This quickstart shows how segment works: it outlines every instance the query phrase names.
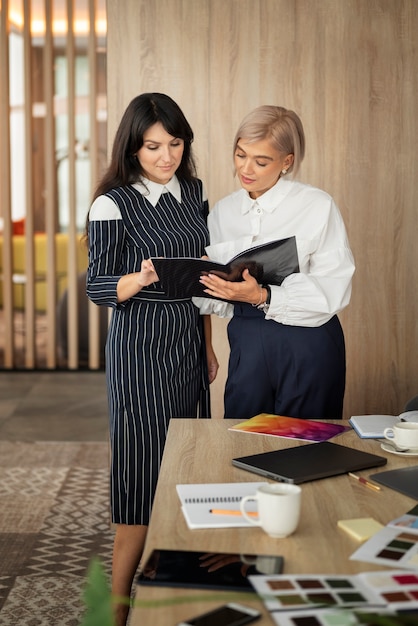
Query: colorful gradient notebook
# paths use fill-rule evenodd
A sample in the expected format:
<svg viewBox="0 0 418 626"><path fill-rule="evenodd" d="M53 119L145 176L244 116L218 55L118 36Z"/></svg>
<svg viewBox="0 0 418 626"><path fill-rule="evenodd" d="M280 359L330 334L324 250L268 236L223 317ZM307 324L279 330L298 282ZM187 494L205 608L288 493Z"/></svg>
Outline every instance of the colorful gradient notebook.
<svg viewBox="0 0 418 626"><path fill-rule="evenodd" d="M350 429L350 428L341 424L335 424L327 422L317 421L264 413L263 413L230 428L229 430L257 434L268 435L301 440L320 442L328 440L333 437Z"/></svg>

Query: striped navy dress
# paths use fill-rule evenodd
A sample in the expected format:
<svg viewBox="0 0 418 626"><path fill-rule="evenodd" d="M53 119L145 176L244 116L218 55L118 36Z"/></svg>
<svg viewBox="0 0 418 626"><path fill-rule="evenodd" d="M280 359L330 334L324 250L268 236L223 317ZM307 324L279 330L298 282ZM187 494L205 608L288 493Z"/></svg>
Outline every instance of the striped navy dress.
<svg viewBox="0 0 418 626"><path fill-rule="evenodd" d="M116 286L122 275L140 270L141 260L155 256L202 256L208 241L206 222L208 207L203 197L201 180L180 181L181 203L170 193L163 193L154 208L136 185L117 188L105 195L117 205L119 219L95 219L89 223L89 264L87 282L87 295L96 304L113 307L106 345L106 374L109 404L111 447L111 502L113 523L148 524L167 431L170 419L177 417L210 417L208 378L202 319L197 308L190 299L173 300L166 297L159 283L152 284L127 301L119 304L116 299Z"/></svg>

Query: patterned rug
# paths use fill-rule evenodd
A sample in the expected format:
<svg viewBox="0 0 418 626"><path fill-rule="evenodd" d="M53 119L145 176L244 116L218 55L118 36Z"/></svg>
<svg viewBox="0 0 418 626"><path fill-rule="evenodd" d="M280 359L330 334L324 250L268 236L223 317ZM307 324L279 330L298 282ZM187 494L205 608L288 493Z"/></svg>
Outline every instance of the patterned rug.
<svg viewBox="0 0 418 626"><path fill-rule="evenodd" d="M77 443L57 442L0 442L0 626L78 626L83 614L83 602L82 598L87 568L93 556L99 557L107 573L110 573L113 534L110 525L108 485L109 444L102 442Z"/></svg>

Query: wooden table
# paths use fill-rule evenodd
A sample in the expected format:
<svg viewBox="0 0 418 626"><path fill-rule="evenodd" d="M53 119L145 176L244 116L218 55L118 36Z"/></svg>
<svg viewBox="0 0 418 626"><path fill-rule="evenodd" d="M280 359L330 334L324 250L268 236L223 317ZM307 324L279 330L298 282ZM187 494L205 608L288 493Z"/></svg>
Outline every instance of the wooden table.
<svg viewBox="0 0 418 626"><path fill-rule="evenodd" d="M375 491L345 475L314 481L302 485L302 507L301 520L296 533L286 539L272 539L259 528L207 529L190 530L184 520L176 490L177 483L257 482L265 478L231 466L231 458L299 445L311 445L305 442L228 430L227 428L243 420L216 420L173 419L170 424L144 555L144 562L154 548L234 553L279 554L284 556L284 573L333 573L350 574L382 568L369 563L350 561L349 557L360 544L336 526L339 519L372 517L384 525L414 506L415 500L382 486L381 491ZM177 622L213 608L230 599L228 593L218 593L216 599L204 599L214 593L201 590L155 587L138 587L136 595L137 606L132 610L130 626L142 626L150 624L157 626L175 626ZM416 458L389 454L382 450L378 440L362 440L351 430L334 438L333 442L388 457L388 465L358 473L367 477L375 472L418 464ZM271 626L272 622L258 598L245 596L244 603L259 608L264 616L256 623L260 626ZM154 601L155 606L145 606Z"/></svg>

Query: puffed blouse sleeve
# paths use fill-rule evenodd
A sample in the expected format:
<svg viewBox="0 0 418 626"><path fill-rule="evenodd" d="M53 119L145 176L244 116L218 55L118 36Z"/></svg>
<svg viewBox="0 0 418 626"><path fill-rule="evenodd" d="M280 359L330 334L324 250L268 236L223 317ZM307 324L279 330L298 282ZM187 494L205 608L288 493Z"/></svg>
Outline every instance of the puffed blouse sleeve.
<svg viewBox="0 0 418 626"><path fill-rule="evenodd" d="M329 198L326 221L320 221L318 230L313 226L310 234L303 233L301 237L296 234L300 271L285 278L281 286L271 286L271 302L265 317L287 325L315 327L324 324L348 305L351 296L352 282L355 266L342 217L332 198Z"/></svg>
<svg viewBox="0 0 418 626"><path fill-rule="evenodd" d="M89 262L87 274L86 292L89 299L96 304L115 308L124 306L124 303L117 303L117 285L122 275L126 272L122 266L122 262L125 237L125 227L119 209L112 199L106 196L99 196L92 204L89 214L88 239L89 243Z"/></svg>

